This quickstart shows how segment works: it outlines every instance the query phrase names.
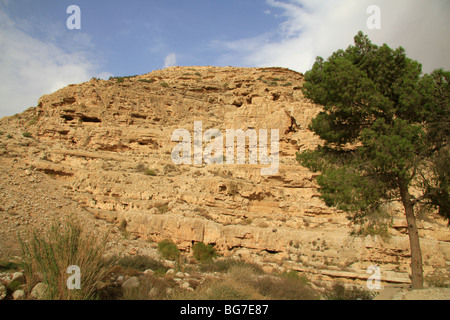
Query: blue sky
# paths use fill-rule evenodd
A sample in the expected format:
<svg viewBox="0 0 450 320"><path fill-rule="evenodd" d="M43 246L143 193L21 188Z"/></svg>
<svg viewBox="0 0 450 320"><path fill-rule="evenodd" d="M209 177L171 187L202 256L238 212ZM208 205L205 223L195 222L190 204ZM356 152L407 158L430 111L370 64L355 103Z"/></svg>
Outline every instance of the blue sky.
<svg viewBox="0 0 450 320"><path fill-rule="evenodd" d="M450 21L450 1L446 0L247 0L108 0L0 0L0 116L12 115L35 105L41 95L50 93L69 84L87 81L94 76L107 79L111 76L143 74L172 65L188 66L195 65L258 67L271 66L280 66L303 72L310 68L316 56L328 57L332 52L350 45L357 31L362 30L377 44L387 43L392 47L404 46L409 56L422 63L426 73L438 67L450 68ZM69 30L65 24L69 16L66 12L68 5L78 5L81 11L81 30ZM373 3L380 7L381 29L371 30L367 28L367 7Z"/></svg>

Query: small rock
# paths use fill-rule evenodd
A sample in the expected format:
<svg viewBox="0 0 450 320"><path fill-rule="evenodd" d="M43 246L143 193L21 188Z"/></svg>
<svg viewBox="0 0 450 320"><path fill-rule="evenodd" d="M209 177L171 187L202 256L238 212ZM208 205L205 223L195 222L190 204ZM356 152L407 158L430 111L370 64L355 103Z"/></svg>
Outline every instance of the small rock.
<svg viewBox="0 0 450 320"><path fill-rule="evenodd" d="M5 286L1 284L0 285L0 300L3 300L6 296L7 294L7 290Z"/></svg>
<svg viewBox="0 0 450 320"><path fill-rule="evenodd" d="M144 272L145 275L153 275L154 273L155 272L151 269L146 269Z"/></svg>
<svg viewBox="0 0 450 320"><path fill-rule="evenodd" d="M43 283L39 283L35 285L30 294L30 298L34 300L41 300L45 298L45 294L47 289L47 285Z"/></svg>
<svg viewBox="0 0 450 320"><path fill-rule="evenodd" d="M22 290L16 290L12 295L13 299L16 300L23 300L25 297L25 292Z"/></svg>
<svg viewBox="0 0 450 320"><path fill-rule="evenodd" d="M170 269L168 270L167 270L166 274L171 275L175 273L175 270L174 269Z"/></svg>
<svg viewBox="0 0 450 320"><path fill-rule="evenodd" d="M159 292L157 288L156 287L152 287L149 292L148 294L149 298L155 298L158 294Z"/></svg>
<svg viewBox="0 0 450 320"><path fill-rule="evenodd" d="M193 288L191 288L189 282L186 281L182 283L180 287L187 290L193 291Z"/></svg>
<svg viewBox="0 0 450 320"><path fill-rule="evenodd" d="M183 272L180 271L176 273L175 276L181 278L185 276Z"/></svg>
<svg viewBox="0 0 450 320"><path fill-rule="evenodd" d="M12 281L15 281L21 284L24 284L25 282L25 278L23 273L21 272L15 272L12 276Z"/></svg>
<svg viewBox="0 0 450 320"><path fill-rule="evenodd" d="M139 281L137 277L134 276L125 281L122 285L123 288L134 288L139 286Z"/></svg>

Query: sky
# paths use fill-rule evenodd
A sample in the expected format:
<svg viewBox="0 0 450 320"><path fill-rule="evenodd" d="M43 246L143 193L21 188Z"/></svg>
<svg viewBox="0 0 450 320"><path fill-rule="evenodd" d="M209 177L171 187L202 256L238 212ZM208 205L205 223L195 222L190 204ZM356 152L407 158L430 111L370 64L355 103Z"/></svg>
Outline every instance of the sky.
<svg viewBox="0 0 450 320"><path fill-rule="evenodd" d="M405 47L407 56L420 62L426 74L437 68L450 69L450 0L188 0L0 0L0 117L13 115L36 105L39 98L70 84L88 81L93 77L107 79L112 76L137 75L172 66L284 67L304 73L311 68L317 56L327 58L336 50L346 48L353 43L354 36L361 30L377 45L387 44L392 48ZM79 6L79 15L68 7L72 5ZM376 5L379 11L368 10L371 5Z"/></svg>

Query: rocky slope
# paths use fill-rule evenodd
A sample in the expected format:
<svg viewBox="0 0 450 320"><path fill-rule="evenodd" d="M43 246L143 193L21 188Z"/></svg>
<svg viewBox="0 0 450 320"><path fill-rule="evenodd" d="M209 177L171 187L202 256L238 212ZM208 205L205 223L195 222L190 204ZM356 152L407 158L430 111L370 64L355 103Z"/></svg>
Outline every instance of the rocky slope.
<svg viewBox="0 0 450 320"><path fill-rule="evenodd" d="M306 128L310 121L321 109L304 98L301 91L303 76L290 70L278 68L171 67L140 76L117 78L107 81L95 79L85 83L69 86L40 99L37 106L17 115L0 120L0 176L0 254L4 257L19 254L15 235L28 225L46 225L53 215L77 213L97 232L102 232L112 226L126 228L128 239L118 232L113 234L111 249L137 253L155 253L149 242L170 238L187 253L195 242L210 243L224 256L236 256L259 264L267 269L304 271L317 280L340 279L344 281L364 283L370 274L365 271L371 265L380 265L382 283L409 283L409 244L403 216L395 205L385 209L395 215L385 237L377 235L352 236L353 227L348 221L345 213L326 206L322 200L312 172L300 166L295 159L296 151L314 147L322 142ZM178 141L172 141L172 133L178 129L187 129L194 138L194 121L202 122L202 132L217 128L225 138L226 129L279 129L279 169L275 175L261 175L261 169L268 166L260 163L248 164L248 151L245 164L174 164L171 154ZM430 278L449 283L450 249L450 232L443 220L431 214L424 216L419 222L425 274ZM203 141L203 149L209 144Z"/></svg>

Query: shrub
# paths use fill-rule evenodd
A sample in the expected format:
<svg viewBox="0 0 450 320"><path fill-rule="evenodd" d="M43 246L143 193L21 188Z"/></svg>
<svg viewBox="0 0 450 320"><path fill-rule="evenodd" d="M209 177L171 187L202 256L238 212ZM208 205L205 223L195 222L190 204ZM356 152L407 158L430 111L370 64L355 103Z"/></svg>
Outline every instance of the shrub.
<svg viewBox="0 0 450 320"><path fill-rule="evenodd" d="M152 79L138 79L139 82L152 83L156 81Z"/></svg>
<svg viewBox="0 0 450 320"><path fill-rule="evenodd" d="M255 264L246 262L240 259L227 258L223 259L210 260L200 264L199 269L203 272L228 272L232 267L239 266L243 266L250 267L253 271L254 274L262 274L263 270L259 266Z"/></svg>
<svg viewBox="0 0 450 320"><path fill-rule="evenodd" d="M366 290L357 287L347 288L342 283L338 282L333 285L325 294L325 297L330 300L373 300L374 294Z"/></svg>
<svg viewBox="0 0 450 320"><path fill-rule="evenodd" d="M28 123L28 125L34 125L39 121L39 117L38 116L34 116Z"/></svg>
<svg viewBox="0 0 450 320"><path fill-rule="evenodd" d="M45 299L54 300L74 300L95 299L102 280L110 273L116 262L113 258L108 260L103 259L106 237L99 240L91 233L85 232L85 225L71 217L66 222L56 221L49 226L47 230L29 229L28 239L24 240L19 236L23 254L23 267L29 289L40 281L46 286ZM67 285L68 275L67 268L73 265L79 266L81 273L81 289L68 290Z"/></svg>
<svg viewBox="0 0 450 320"><path fill-rule="evenodd" d="M146 169L145 172L145 174L151 176L155 176L157 175L155 171L156 170L150 169Z"/></svg>
<svg viewBox="0 0 450 320"><path fill-rule="evenodd" d="M28 138L32 137L32 134L30 132L26 132L22 134L24 136L22 137Z"/></svg>
<svg viewBox="0 0 450 320"><path fill-rule="evenodd" d="M14 262L8 261L0 261L0 272L4 272L9 271L18 270L20 266L19 264Z"/></svg>
<svg viewBox="0 0 450 320"><path fill-rule="evenodd" d="M220 280L218 279L205 281L195 292L189 293L184 292L174 295L173 298L179 300L261 300L263 297L253 288L245 284L239 283L232 279Z"/></svg>
<svg viewBox="0 0 450 320"><path fill-rule="evenodd" d="M202 242L199 242L194 244L192 248L195 259L200 262L204 262L212 259L216 257L217 256L216 249L210 244L206 245Z"/></svg>
<svg viewBox="0 0 450 320"><path fill-rule="evenodd" d="M148 269L158 272L164 273L169 269L159 261L150 257L142 255L138 255L134 256L125 256L117 260L117 264L124 268L132 269L140 271L144 271Z"/></svg>
<svg viewBox="0 0 450 320"><path fill-rule="evenodd" d="M166 239L161 241L158 244L158 251L162 256L164 259L171 260L177 260L180 256L181 255L180 251L176 245L176 244L171 241L171 240Z"/></svg>
<svg viewBox="0 0 450 320"><path fill-rule="evenodd" d="M313 289L308 285L305 284L305 280L300 277L283 277L266 276L262 277L259 277L252 280L253 286L257 289L259 293L269 299L276 300L310 300L317 299L317 295L314 289Z"/></svg>
<svg viewBox="0 0 450 320"><path fill-rule="evenodd" d="M127 288L123 289L123 293L122 300L162 300L168 298L168 290L166 289L172 288L177 286L174 280L169 278L161 278L150 275L146 275L139 278L139 286L131 288Z"/></svg>

